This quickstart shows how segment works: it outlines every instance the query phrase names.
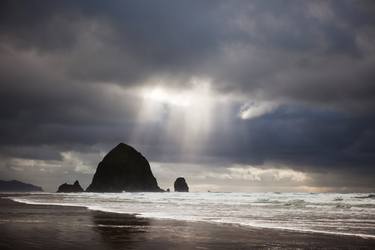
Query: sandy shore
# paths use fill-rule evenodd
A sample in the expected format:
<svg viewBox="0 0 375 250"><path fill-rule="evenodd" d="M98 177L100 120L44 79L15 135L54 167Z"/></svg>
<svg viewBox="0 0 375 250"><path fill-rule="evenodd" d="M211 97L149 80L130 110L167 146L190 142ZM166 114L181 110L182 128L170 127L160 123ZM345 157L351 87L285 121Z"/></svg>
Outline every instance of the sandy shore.
<svg viewBox="0 0 375 250"><path fill-rule="evenodd" d="M260 229L230 225L220 225L207 223L149 219L140 218L130 215L124 215L92 211L79 207L46 206L42 205L29 205L18 203L0 197L0 249L54 249L88 249L92 250L101 249L229 249L359 249L375 249L375 240L349 236L341 236L311 233L302 233L279 230Z"/></svg>

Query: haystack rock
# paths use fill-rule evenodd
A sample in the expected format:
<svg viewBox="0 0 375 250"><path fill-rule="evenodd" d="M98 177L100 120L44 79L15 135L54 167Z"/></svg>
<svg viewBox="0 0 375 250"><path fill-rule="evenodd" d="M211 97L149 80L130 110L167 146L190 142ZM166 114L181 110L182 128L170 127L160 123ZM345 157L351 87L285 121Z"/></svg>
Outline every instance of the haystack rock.
<svg viewBox="0 0 375 250"><path fill-rule="evenodd" d="M66 193L75 192L82 192L84 191L77 180L73 183L75 184L69 184L65 183L59 186L57 192L62 192Z"/></svg>
<svg viewBox="0 0 375 250"><path fill-rule="evenodd" d="M98 166L92 182L86 191L89 192L120 192L124 191L129 192L160 192L164 191L159 188L156 180L152 173L149 163L144 156L132 147L124 143L120 143L105 156Z"/></svg>
<svg viewBox="0 0 375 250"><path fill-rule="evenodd" d="M180 177L175 180L174 185L175 192L189 192L189 188L187 184L185 179L182 177Z"/></svg>

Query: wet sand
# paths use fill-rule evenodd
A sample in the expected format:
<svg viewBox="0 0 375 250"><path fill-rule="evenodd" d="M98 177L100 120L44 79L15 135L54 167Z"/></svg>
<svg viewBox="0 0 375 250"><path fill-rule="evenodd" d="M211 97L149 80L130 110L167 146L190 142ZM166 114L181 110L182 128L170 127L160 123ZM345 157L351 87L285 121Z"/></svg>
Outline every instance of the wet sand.
<svg viewBox="0 0 375 250"><path fill-rule="evenodd" d="M36 205L29 205L11 201L0 197L0 249L50 249L54 250L61 249L88 249L92 250L103 249L237 249L375 249L375 239L367 239L351 236L341 236L313 233L303 233L279 230L261 229L231 225L222 225L206 223L138 218L132 215L125 215L93 211L80 207L71 207Z"/></svg>

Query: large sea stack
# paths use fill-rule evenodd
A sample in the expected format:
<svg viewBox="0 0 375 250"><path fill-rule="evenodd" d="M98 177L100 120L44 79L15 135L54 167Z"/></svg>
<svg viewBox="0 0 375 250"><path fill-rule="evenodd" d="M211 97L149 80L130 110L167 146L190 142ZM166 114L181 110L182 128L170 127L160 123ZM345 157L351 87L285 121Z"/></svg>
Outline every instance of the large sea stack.
<svg viewBox="0 0 375 250"><path fill-rule="evenodd" d="M120 192L124 191L129 192L159 192L164 191L159 188L156 180L152 173L149 163L144 156L132 147L124 143L120 143L105 156L98 166L92 182L86 191L89 192Z"/></svg>

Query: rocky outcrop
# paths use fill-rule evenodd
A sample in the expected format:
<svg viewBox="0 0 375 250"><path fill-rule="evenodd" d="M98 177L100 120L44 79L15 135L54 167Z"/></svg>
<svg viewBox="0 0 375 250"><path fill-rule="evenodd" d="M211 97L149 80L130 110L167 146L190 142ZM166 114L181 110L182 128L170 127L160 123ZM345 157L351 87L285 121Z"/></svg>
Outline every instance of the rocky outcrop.
<svg viewBox="0 0 375 250"><path fill-rule="evenodd" d="M181 177L180 177L175 180L174 185L175 192L189 192L189 188L186 182L185 178Z"/></svg>
<svg viewBox="0 0 375 250"><path fill-rule="evenodd" d="M75 192L82 192L84 191L77 180L76 182L75 180L74 184L69 184L65 183L59 186L57 192L62 192L66 193Z"/></svg>
<svg viewBox="0 0 375 250"><path fill-rule="evenodd" d="M159 188L156 180L152 173L149 163L144 156L132 147L124 143L120 143L105 156L98 166L92 182L86 191L91 192L120 192L124 191L129 192L160 192L164 191Z"/></svg>
<svg viewBox="0 0 375 250"><path fill-rule="evenodd" d="M26 183L21 182L16 180L6 181L4 181L0 180L0 191L5 192L42 192L43 190L41 187Z"/></svg>

